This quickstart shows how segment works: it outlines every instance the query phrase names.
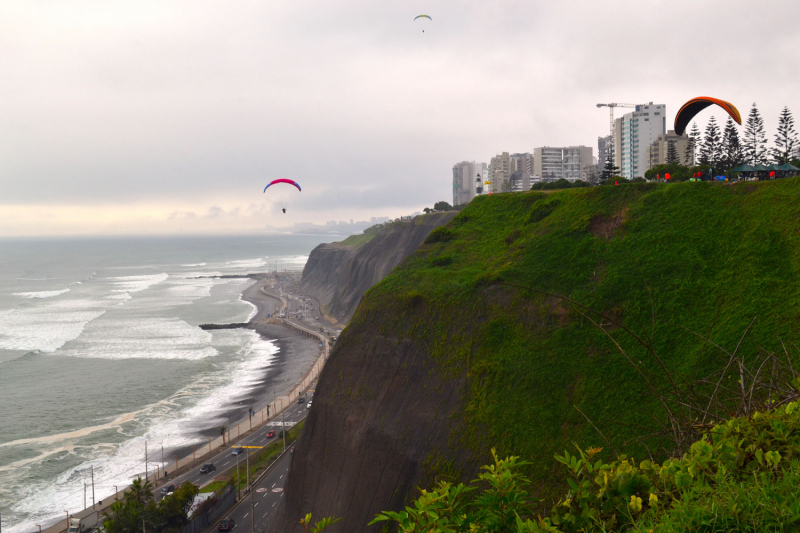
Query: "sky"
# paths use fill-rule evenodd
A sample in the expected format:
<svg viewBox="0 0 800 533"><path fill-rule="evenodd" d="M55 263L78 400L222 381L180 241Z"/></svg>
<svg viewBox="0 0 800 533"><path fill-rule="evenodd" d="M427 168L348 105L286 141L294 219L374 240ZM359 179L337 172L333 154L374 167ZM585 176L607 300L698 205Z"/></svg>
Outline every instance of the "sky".
<svg viewBox="0 0 800 533"><path fill-rule="evenodd" d="M587 145L596 149L598 136L608 135L608 108L596 108L598 102L665 103L669 125L681 104L693 96L713 96L733 102L745 117L756 101L771 141L783 106L800 114L800 1L645 0L565 1L428 0L156 1L3 0L0 9L0 236L262 231L269 227L409 214L441 200L452 201L452 165L463 160L486 161L499 152L530 152L536 146ZM265 184L276 178L296 179L304 189L278 185L262 193ZM698 119L702 128L713 113L724 120L722 113L708 109ZM412 20L424 12L433 20Z"/></svg>

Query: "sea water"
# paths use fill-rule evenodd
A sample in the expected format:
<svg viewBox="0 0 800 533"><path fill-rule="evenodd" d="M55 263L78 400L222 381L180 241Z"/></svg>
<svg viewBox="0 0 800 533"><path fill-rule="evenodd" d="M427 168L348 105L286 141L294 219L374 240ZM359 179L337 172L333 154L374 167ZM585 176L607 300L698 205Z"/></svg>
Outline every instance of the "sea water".
<svg viewBox="0 0 800 533"><path fill-rule="evenodd" d="M238 400L249 397L263 379L278 347L249 330L201 330L199 323L247 322L256 309L239 297L252 280L212 278L208 276L262 272L275 267L301 270L311 249L332 236L281 236L227 236L25 239L0 239L0 510L3 531L18 533L37 531L36 524L47 526L62 518L65 510L76 512L84 508L84 489L93 468L96 500L103 500L144 471L144 442L148 441L151 469L161 462L162 446L170 464L170 451L204 440L200 433L225 423L223 415Z"/></svg>

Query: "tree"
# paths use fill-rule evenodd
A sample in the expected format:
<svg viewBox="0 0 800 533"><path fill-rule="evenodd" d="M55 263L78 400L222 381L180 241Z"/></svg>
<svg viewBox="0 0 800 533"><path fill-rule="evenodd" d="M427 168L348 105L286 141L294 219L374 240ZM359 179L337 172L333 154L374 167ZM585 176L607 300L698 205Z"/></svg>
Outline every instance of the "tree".
<svg viewBox="0 0 800 533"><path fill-rule="evenodd" d="M696 148L699 142L700 135L700 131L696 123L693 123L692 129L688 137L688 141L686 145L684 156L684 166L691 166L695 164L695 160Z"/></svg>
<svg viewBox="0 0 800 533"><path fill-rule="evenodd" d="M444 201L439 201L434 204L433 209L437 211L449 211L453 209L453 208L448 202Z"/></svg>
<svg viewBox="0 0 800 533"><path fill-rule="evenodd" d="M678 154L676 146L674 141L668 141L668 148L666 158L666 163L671 164L676 164L680 163Z"/></svg>
<svg viewBox="0 0 800 533"><path fill-rule="evenodd" d="M723 149L723 166L728 169L732 169L744 163L744 152L739 137L737 127L731 117L728 117L724 130L722 143Z"/></svg>
<svg viewBox="0 0 800 533"><path fill-rule="evenodd" d="M721 139L719 127L716 122L716 119L713 115L709 120L706 130L705 135L700 151L700 163L710 165L713 167L717 167L721 159Z"/></svg>
<svg viewBox="0 0 800 533"><path fill-rule="evenodd" d="M223 439L223 445L225 445L225 434L228 428L224 425L223 425L219 428L220 430L220 432Z"/></svg>
<svg viewBox="0 0 800 533"><path fill-rule="evenodd" d="M794 129L794 121L791 112L785 106L779 118L779 123L777 133L775 136L775 148L772 149L772 154L776 163L780 165L786 164L792 160L794 155L794 149L797 144L797 134Z"/></svg>
<svg viewBox="0 0 800 533"><path fill-rule="evenodd" d="M760 115L755 103L754 103L745 125L744 148L745 157L748 163L752 165L762 165L766 163L767 149L766 145L767 143L763 120Z"/></svg>
<svg viewBox="0 0 800 533"><path fill-rule="evenodd" d="M615 166L614 162L613 153L609 151L606 158L605 164L603 170L601 174L601 181L607 181L612 178L619 175L619 168Z"/></svg>

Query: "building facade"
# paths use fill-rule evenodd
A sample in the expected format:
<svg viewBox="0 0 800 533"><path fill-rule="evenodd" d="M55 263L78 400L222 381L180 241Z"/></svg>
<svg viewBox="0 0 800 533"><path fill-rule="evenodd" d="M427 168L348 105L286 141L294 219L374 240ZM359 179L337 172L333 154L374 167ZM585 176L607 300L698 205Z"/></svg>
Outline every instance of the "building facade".
<svg viewBox="0 0 800 533"><path fill-rule="evenodd" d="M644 176L645 171L650 169L648 153L650 145L660 136L666 134L666 107L663 103L655 106L652 102L644 105L637 105L634 111L626 114L615 122L615 142L614 149L619 158L620 176L630 179Z"/></svg>
<svg viewBox="0 0 800 533"><path fill-rule="evenodd" d="M667 162L667 156L669 148L669 144L673 143L676 149L679 163L686 166L693 166L694 162L690 153L687 160L686 147L689 142L689 138L687 133L681 136L677 135L674 130L670 130L664 135L660 135L648 148L648 169Z"/></svg>
<svg viewBox="0 0 800 533"><path fill-rule="evenodd" d="M563 178L569 181L577 181L594 172L592 148L584 146L572 146L568 147L540 147L534 149L534 174L544 182L556 181Z"/></svg>
<svg viewBox="0 0 800 533"><path fill-rule="evenodd" d="M484 183L487 179L488 173L487 164L464 161L454 165L453 170L453 205L460 205L468 203L477 195L486 193Z"/></svg>
<svg viewBox="0 0 800 533"><path fill-rule="evenodd" d="M513 172L511 157L508 152L502 152L491 159L488 168L489 176L487 181L492 182L489 186L489 192L497 193L502 192L509 192L511 189L510 179Z"/></svg>

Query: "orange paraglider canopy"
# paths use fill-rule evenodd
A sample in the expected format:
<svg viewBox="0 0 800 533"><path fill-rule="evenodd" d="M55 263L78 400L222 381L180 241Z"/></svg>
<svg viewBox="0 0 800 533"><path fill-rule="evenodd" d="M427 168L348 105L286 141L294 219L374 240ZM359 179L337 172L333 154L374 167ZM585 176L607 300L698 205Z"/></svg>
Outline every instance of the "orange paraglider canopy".
<svg viewBox="0 0 800 533"><path fill-rule="evenodd" d="M679 135L683 135L684 131L695 115L710 105L715 104L723 109L741 126L741 117L739 112L733 104L719 99L708 97L698 97L690 100L683 105L678 112L675 119L674 126L675 133Z"/></svg>

